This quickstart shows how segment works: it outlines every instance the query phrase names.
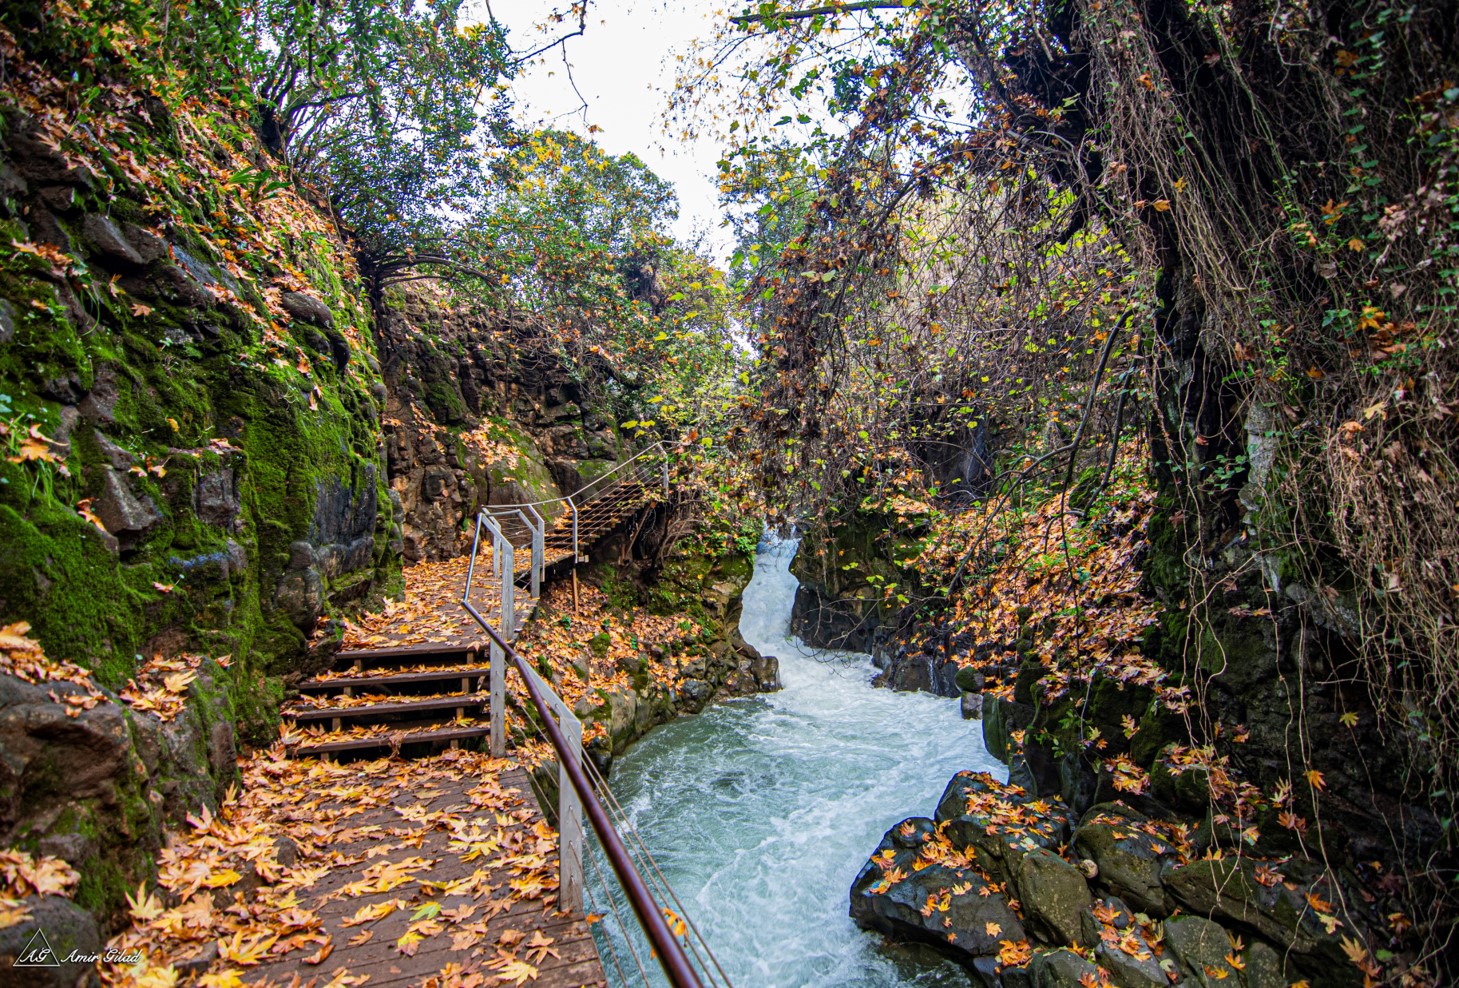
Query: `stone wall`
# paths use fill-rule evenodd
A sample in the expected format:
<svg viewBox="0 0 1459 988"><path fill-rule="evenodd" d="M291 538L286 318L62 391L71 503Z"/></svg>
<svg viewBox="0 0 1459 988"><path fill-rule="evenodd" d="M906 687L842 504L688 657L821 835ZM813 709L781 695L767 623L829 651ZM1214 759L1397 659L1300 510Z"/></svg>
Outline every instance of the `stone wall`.
<svg viewBox="0 0 1459 988"><path fill-rule="evenodd" d="M448 557L462 552L470 520L482 505L544 500L572 492L612 466L622 448L611 417L596 407L605 403L574 377L565 361L544 350L533 350L530 334L516 332L498 316L453 304L443 290L428 288L391 295L377 329L384 359L387 457L391 494L403 517L403 553L407 562ZM563 508L549 504L545 512L554 518Z"/></svg>

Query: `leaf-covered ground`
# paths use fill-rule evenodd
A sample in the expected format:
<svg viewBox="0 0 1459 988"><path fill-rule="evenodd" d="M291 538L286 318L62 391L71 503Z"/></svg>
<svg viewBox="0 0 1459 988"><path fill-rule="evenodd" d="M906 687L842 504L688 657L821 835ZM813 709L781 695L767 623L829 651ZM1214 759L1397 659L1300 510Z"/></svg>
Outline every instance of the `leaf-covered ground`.
<svg viewBox="0 0 1459 988"><path fill-rule="evenodd" d="M564 921L556 913L556 837L524 789L502 782L508 772L524 782L513 761L460 750L418 761L383 760L345 764L290 759L279 746L243 761L243 784L217 812L190 815L188 831L175 837L160 857L158 889L138 891L131 911L135 924L111 942L124 950L141 949L146 959L136 967L103 970L109 984L151 986L190 984L213 986L285 984L353 985L401 980L423 985L496 985L535 980L540 968L565 962L559 942Z"/></svg>

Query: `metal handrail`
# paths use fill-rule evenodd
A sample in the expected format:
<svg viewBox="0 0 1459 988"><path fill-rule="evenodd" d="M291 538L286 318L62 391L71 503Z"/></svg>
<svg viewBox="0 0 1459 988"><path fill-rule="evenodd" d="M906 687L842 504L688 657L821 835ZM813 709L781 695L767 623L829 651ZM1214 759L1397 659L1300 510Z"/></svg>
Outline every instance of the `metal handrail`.
<svg viewBox="0 0 1459 988"><path fill-rule="evenodd" d="M504 660L509 658L521 677L559 761L559 833L565 833L579 809L585 810L625 893L673 988L702 988L702 982L630 856L582 767L581 725L568 707L473 605L470 598L482 527L486 527L493 537L494 568L500 567L502 595L501 624L509 634L516 628L511 594L513 549L496 522L485 510L478 514L478 525L461 604L491 639L491 745L494 756L504 753ZM560 893L566 907L581 909L582 874L581 850L568 849L565 854L560 845L559 861L562 877ZM543 557L534 550L533 570L540 568ZM553 715L554 699L562 724ZM570 722L572 739L563 727ZM576 816L577 828L581 827L581 816ZM569 787L575 799L568 800Z"/></svg>
<svg viewBox="0 0 1459 988"><path fill-rule="evenodd" d="M660 440L642 450L595 479L584 484L576 490L566 495L529 502L489 505L493 509L503 509L533 507L540 507L558 502L569 501L623 469L630 464L656 450L667 452L669 448L664 441ZM687 445L685 441L681 440L671 445L678 448Z"/></svg>
<svg viewBox="0 0 1459 988"><path fill-rule="evenodd" d="M581 510L635 479L642 483L648 479L642 464L637 465L632 473L621 476L611 484L597 487L589 497L579 502L578 497L656 450L665 454L661 464L661 480L666 495L669 487L669 462L667 457L670 447L661 440L640 451L602 475L582 486L570 494L536 501L482 506L481 511L488 514L503 513L503 517L510 518L513 513L521 518L532 534L534 554L545 537L546 522L536 508L560 502L566 504L571 516L572 551L574 562L580 560L579 523ZM534 526L522 513L522 509L530 510L539 521L540 526ZM681 448L688 444L682 440L673 444L673 448ZM539 585L534 571L533 596Z"/></svg>

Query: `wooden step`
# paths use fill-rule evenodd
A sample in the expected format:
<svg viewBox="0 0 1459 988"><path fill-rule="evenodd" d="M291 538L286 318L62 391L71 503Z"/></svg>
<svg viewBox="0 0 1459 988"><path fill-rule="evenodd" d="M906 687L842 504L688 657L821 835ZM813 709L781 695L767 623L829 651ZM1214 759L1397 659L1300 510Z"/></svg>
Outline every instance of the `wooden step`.
<svg viewBox="0 0 1459 988"><path fill-rule="evenodd" d="M473 665L453 669L449 668L417 672L354 676L323 680L315 679L299 683L297 687L300 691L313 693L348 689L369 691L373 688L389 689L407 685L423 684L433 682L454 682L489 675L489 665Z"/></svg>
<svg viewBox="0 0 1459 988"><path fill-rule="evenodd" d="M490 700L486 694L463 695L417 700L406 698L375 703L346 706L312 707L281 711L282 716L298 723L341 720L355 720L374 717L421 714L448 710L480 708Z"/></svg>
<svg viewBox="0 0 1459 988"><path fill-rule="evenodd" d="M394 738L390 733L366 738L356 738L333 741L302 742L294 748L294 755L301 757L388 748L394 744ZM448 726L410 731L399 735L400 746L423 743L447 743L485 737L490 733L490 724L483 723L466 726Z"/></svg>
<svg viewBox="0 0 1459 988"><path fill-rule="evenodd" d="M428 661L438 659L458 662L469 662L482 647L478 644L457 645L440 643L426 643L401 646L389 646L374 648L353 648L342 650L335 655L334 660L336 668L368 664L376 665L389 662L399 664Z"/></svg>

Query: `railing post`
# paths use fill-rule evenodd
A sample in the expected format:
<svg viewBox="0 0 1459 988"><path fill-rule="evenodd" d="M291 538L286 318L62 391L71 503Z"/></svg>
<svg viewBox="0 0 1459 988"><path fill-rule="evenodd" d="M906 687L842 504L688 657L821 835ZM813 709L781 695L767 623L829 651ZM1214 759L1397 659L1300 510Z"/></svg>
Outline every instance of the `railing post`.
<svg viewBox="0 0 1459 988"><path fill-rule="evenodd" d="M583 868L584 842L584 824L582 803L572 784L568 769L559 763L559 904L565 911L581 914L583 910L584 873ZM583 728L581 722L565 710L558 719L569 750L564 755L581 764Z"/></svg>
<svg viewBox="0 0 1459 988"><path fill-rule="evenodd" d="M499 549L502 559L503 574L499 584L501 592L501 626L503 635L510 638L515 636L517 629L515 611L514 590L514 549L505 537L499 537Z"/></svg>
<svg viewBox="0 0 1459 988"><path fill-rule="evenodd" d="M503 757L505 753L504 712L505 677L505 655L501 647L493 641L490 646L490 727L489 740L490 752L493 757Z"/></svg>
<svg viewBox="0 0 1459 988"><path fill-rule="evenodd" d="M531 598L540 598L541 582L543 574L545 522L541 515L530 505L526 505L526 511L531 513L531 518L521 509L517 509L517 514L527 526L531 534L529 583Z"/></svg>
<svg viewBox="0 0 1459 988"><path fill-rule="evenodd" d="M574 563L574 568L580 560L579 549L579 515L577 505L571 496L567 498L567 502L572 514L572 547Z"/></svg>

